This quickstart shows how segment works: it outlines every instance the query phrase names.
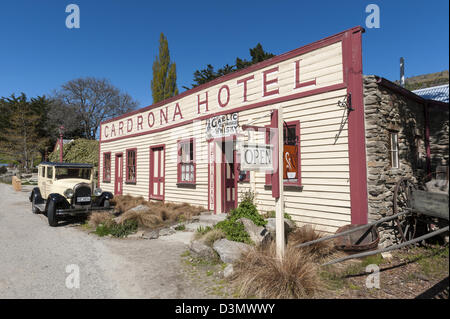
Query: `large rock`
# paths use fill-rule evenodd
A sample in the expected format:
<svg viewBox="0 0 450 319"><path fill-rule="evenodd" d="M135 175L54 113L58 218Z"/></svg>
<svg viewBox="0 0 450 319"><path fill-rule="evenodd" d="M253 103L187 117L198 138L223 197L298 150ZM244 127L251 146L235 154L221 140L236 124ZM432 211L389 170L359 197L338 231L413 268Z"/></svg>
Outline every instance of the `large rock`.
<svg viewBox="0 0 450 319"><path fill-rule="evenodd" d="M252 246L243 243L231 241L226 239L221 239L216 241L213 245L213 249L219 254L221 260L226 263L232 263L236 261L240 258L242 253L251 248Z"/></svg>
<svg viewBox="0 0 450 319"><path fill-rule="evenodd" d="M276 218L268 218L267 221L268 221L265 227L270 233L275 234L276 232ZM289 233L290 232L296 228L296 223L288 219L284 218L284 223L285 233Z"/></svg>
<svg viewBox="0 0 450 319"><path fill-rule="evenodd" d="M189 248L196 256L204 258L210 258L212 259L216 257L216 255L214 251L211 247L207 245L201 240L192 240L190 244Z"/></svg>
<svg viewBox="0 0 450 319"><path fill-rule="evenodd" d="M144 236L143 234L142 238L147 239L157 239L159 236L159 230L157 229L153 230L151 230L145 231Z"/></svg>
<svg viewBox="0 0 450 319"><path fill-rule="evenodd" d="M243 224L245 229L249 235L251 239L257 246L259 245L268 243L270 240L270 234L267 230L267 229L262 226L258 226L253 223L253 221L247 218L241 218L237 221Z"/></svg>

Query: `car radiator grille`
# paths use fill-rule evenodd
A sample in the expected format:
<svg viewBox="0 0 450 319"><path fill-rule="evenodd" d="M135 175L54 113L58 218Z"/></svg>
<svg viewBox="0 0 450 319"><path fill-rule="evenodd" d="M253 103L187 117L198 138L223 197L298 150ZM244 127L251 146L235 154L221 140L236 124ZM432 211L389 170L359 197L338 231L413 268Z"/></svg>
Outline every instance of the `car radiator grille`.
<svg viewBox="0 0 450 319"><path fill-rule="evenodd" d="M91 199L90 201L91 195L91 189L89 186L85 185L80 185L75 187L74 196L74 204L79 205L90 205L91 203ZM89 198L89 200L88 201L85 199Z"/></svg>

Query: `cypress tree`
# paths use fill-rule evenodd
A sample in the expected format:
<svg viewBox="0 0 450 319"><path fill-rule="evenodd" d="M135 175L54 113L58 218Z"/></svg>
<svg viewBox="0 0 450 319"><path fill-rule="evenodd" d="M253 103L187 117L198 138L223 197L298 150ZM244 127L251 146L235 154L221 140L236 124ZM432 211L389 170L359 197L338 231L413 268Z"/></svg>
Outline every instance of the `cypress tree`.
<svg viewBox="0 0 450 319"><path fill-rule="evenodd" d="M153 64L153 80L151 81L151 85L153 100L153 104L158 102L174 96L178 94L178 89L176 83L176 63L171 63L169 51L167 38L161 32L159 43L159 54L156 58Z"/></svg>

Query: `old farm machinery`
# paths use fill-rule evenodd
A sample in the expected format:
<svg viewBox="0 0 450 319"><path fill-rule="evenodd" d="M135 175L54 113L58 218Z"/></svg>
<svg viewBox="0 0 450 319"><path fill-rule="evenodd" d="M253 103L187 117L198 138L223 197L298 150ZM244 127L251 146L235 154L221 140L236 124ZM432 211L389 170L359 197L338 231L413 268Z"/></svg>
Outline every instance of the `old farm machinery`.
<svg viewBox="0 0 450 319"><path fill-rule="evenodd" d="M341 262L346 260L364 257L405 247L425 240L438 235L448 233L449 229L449 187L448 168L442 170L438 170L431 179L421 187L408 178L401 178L395 185L393 197L393 214L365 225L348 225L341 228L334 235L307 242L296 246L303 247L323 241L334 239L335 248L359 253L354 254L330 261L322 265L328 265ZM393 220L397 229L401 243L380 249L375 249L378 245L379 237L376 226Z"/></svg>

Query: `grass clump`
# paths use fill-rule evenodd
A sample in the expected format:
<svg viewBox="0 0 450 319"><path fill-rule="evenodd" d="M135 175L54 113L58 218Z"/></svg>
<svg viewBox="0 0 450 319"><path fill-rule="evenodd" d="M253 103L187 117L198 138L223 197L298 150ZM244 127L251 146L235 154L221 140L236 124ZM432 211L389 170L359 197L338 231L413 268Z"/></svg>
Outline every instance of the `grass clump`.
<svg viewBox="0 0 450 319"><path fill-rule="evenodd" d="M112 224L99 224L96 228L95 233L99 236L101 237L109 235L120 238L125 237L137 231L138 225L136 221L134 220L129 220L127 221L126 221L122 224L110 223Z"/></svg>
<svg viewBox="0 0 450 319"><path fill-rule="evenodd" d="M245 298L253 297L260 298L293 299L311 297L319 290L320 285L320 281L316 271L316 266L313 262L311 256L302 250L296 249L290 246L286 247L285 255L282 261L277 258L276 249L274 243L268 247L264 248L254 248L249 250L242 255L241 259L234 264L234 273L232 277L232 282L237 286L238 294Z"/></svg>
<svg viewBox="0 0 450 319"><path fill-rule="evenodd" d="M100 224L109 225L113 224L113 216L110 214L106 212L93 212L89 215L88 220L88 225L93 228L97 228Z"/></svg>
<svg viewBox="0 0 450 319"><path fill-rule="evenodd" d="M147 228L157 228L179 222L183 222L188 220L204 211L204 208L197 206L193 206L186 203L180 204L157 202L151 202L147 201L142 197L135 197L128 195L115 196L112 202L115 206L115 210L121 214L118 223L122 223L128 220L133 220L137 221L138 225ZM139 209L133 209L140 206Z"/></svg>
<svg viewBox="0 0 450 319"><path fill-rule="evenodd" d="M296 229L288 235L288 244L294 247L300 244L314 240L324 237L324 235L316 231L315 228L309 225L305 225ZM305 251L317 258L321 258L325 257L329 255L335 251L334 246L332 241L328 240L320 242L304 247L300 248L297 248Z"/></svg>

